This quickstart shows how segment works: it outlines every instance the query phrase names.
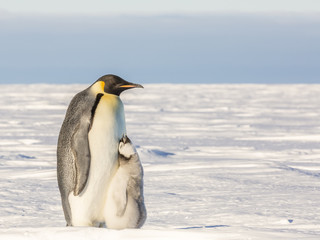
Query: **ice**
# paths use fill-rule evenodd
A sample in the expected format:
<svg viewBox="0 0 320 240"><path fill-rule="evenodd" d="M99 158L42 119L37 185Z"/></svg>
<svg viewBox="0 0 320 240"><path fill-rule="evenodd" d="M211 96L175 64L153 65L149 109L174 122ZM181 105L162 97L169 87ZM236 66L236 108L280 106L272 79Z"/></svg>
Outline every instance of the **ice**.
<svg viewBox="0 0 320 240"><path fill-rule="evenodd" d="M142 229L121 231L93 228L66 228L56 178L56 146L58 133L67 107L73 95L86 87L86 85L0 85L0 239L187 239L320 239L320 85L249 85L145 84L145 88L127 91L121 95L125 106L128 135L137 147L145 172L145 198L148 215L147 221Z"/></svg>

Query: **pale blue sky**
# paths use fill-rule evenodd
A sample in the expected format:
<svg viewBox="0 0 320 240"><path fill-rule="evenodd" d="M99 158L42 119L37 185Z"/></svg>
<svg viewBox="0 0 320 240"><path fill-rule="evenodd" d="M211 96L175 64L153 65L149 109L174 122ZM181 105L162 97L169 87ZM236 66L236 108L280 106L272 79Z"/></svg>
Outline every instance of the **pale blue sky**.
<svg viewBox="0 0 320 240"><path fill-rule="evenodd" d="M172 12L176 13L191 12L230 11L238 12L239 11L246 12L269 11L320 11L320 0L112 0L114 1L106 0L40 0L1 0L0 3L1 8L13 12L27 12L50 13L94 13L92 14L109 12L120 13L131 13L135 12L142 13L155 13Z"/></svg>
<svg viewBox="0 0 320 240"><path fill-rule="evenodd" d="M225 0L221 1L209 0L164 0L160 1L148 0L125 0L111 1L93 0L89 1L77 0L57 0L53 1L37 0L0 0L0 83L90 83L105 73L113 73L132 81L144 83L195 83L199 82L206 83L320 83L320 0L270 0L266 1L252 0Z"/></svg>

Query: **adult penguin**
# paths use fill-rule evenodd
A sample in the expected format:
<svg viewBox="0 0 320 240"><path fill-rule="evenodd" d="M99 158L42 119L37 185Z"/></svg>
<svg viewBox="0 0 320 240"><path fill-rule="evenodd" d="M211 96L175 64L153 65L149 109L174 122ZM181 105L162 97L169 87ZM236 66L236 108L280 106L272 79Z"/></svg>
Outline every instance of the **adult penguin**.
<svg viewBox="0 0 320 240"><path fill-rule="evenodd" d="M57 150L57 172L58 182L65 218L68 226L101 226L105 221L104 212L108 210L104 208L107 196L108 186L113 175L118 167L118 148L120 140L126 133L125 117L123 104L119 96L124 90L135 88L143 88L141 85L128 82L118 76L112 75L105 75L100 78L88 88L74 96L67 110L65 118L60 131Z"/></svg>

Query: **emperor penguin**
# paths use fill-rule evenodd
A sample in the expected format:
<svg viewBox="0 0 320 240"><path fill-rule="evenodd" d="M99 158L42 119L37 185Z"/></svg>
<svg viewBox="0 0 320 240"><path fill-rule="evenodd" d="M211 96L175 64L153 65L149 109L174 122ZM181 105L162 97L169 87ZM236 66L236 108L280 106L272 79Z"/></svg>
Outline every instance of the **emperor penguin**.
<svg viewBox="0 0 320 240"><path fill-rule="evenodd" d="M59 134L57 150L57 172L58 184L61 196L63 209L66 221L68 226L102 226L105 222L105 216L106 212L105 208L109 183L118 168L118 148L120 140L126 133L126 128L124 111L124 107L119 95L125 90L135 88L143 88L141 85L128 82L121 78L115 75L106 75L101 77L89 87L75 95L71 101L68 108Z"/></svg>
<svg viewBox="0 0 320 240"><path fill-rule="evenodd" d="M130 139L125 135L121 140L119 146L119 167L111 181L108 191L105 212L105 222L107 227L113 229L136 228L140 228L144 223L146 219L146 211L143 194L143 169L137 152Z"/></svg>

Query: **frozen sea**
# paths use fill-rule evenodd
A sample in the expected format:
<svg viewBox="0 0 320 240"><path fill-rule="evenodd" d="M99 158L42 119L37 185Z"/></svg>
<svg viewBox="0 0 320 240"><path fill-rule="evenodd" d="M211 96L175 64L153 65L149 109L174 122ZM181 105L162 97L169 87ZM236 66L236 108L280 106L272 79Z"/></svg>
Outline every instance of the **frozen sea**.
<svg viewBox="0 0 320 240"><path fill-rule="evenodd" d="M303 239L320 239L320 85L206 85L148 84L145 88L126 91L121 97L125 106L128 135L137 147L145 172L145 196L148 218L143 228L138 230L115 230L92 228L66 228L56 178L56 146L58 133L67 107L74 94L87 87L86 85L0 85L0 239L78 239Z"/></svg>

